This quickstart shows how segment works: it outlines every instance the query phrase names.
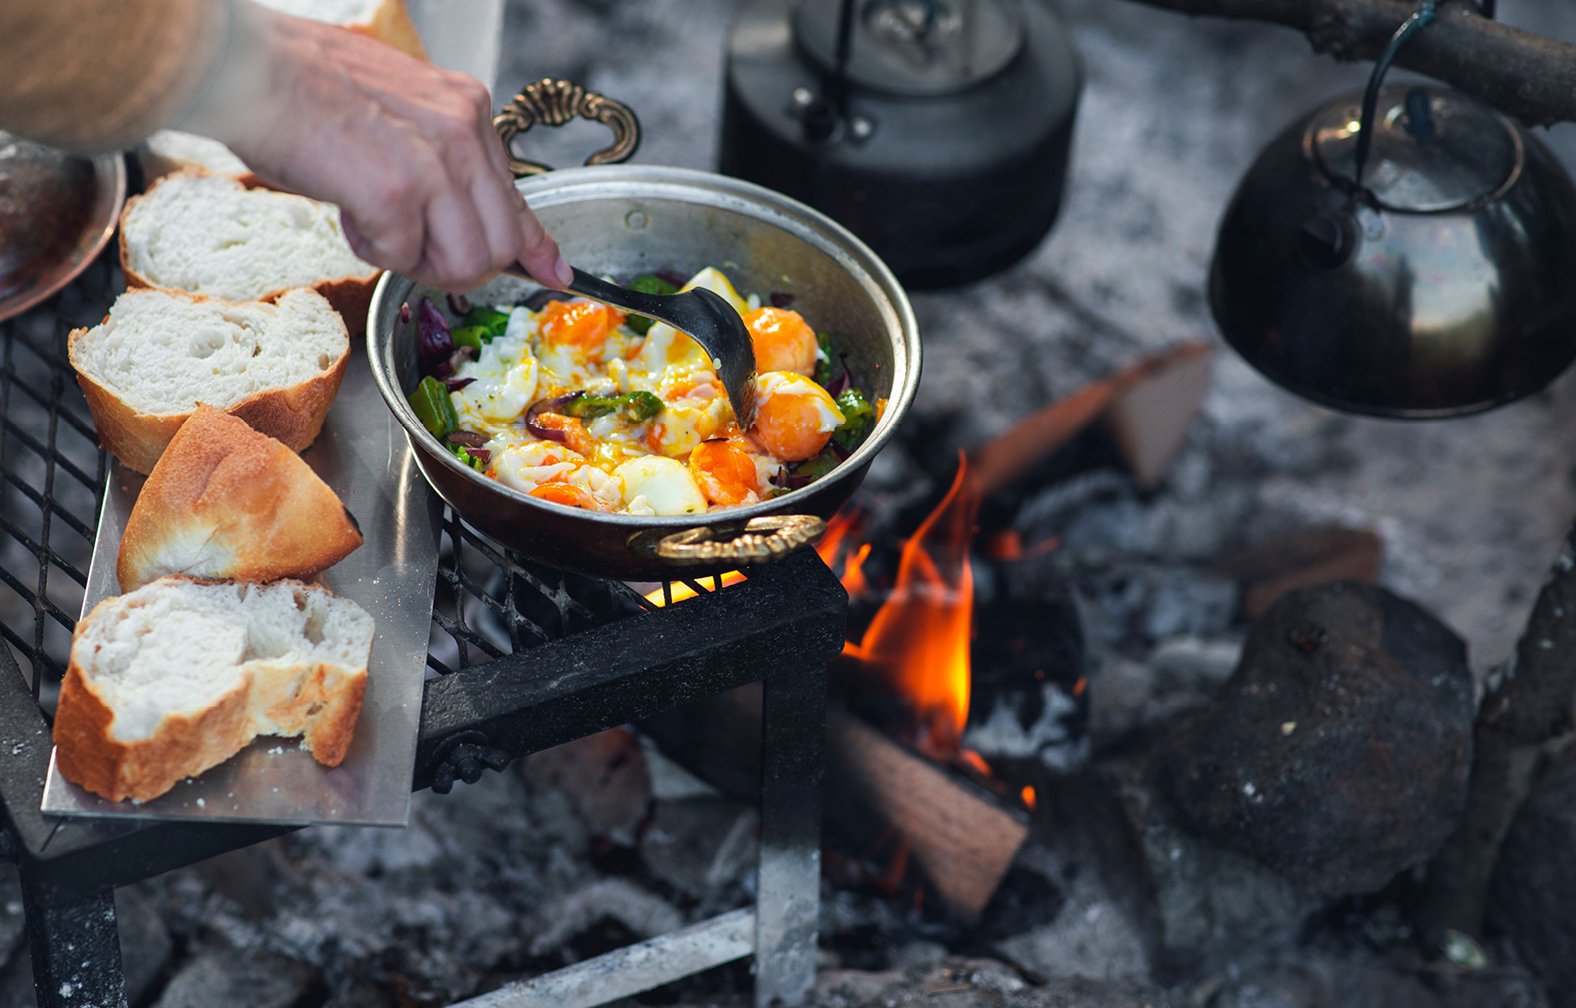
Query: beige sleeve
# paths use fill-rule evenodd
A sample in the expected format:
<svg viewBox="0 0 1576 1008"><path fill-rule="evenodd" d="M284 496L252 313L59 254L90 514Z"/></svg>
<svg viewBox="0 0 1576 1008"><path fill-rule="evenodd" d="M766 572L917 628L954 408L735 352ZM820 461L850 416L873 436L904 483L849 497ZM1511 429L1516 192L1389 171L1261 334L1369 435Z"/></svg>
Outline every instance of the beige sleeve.
<svg viewBox="0 0 1576 1008"><path fill-rule="evenodd" d="M0 113L0 129L52 146L87 153L127 148L156 129L178 119L204 89L228 38L232 19L231 0L0 0Z"/></svg>

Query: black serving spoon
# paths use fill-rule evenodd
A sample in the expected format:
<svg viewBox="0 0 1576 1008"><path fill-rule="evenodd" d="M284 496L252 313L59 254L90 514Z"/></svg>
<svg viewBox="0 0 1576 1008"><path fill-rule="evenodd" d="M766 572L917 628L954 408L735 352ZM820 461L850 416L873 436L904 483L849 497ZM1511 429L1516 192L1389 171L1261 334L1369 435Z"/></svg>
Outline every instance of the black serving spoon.
<svg viewBox="0 0 1576 1008"><path fill-rule="evenodd" d="M674 295L649 294L613 284L575 268L568 291L669 325L693 338L709 355L732 405L741 429L748 430L754 423L756 411L755 387L756 363L750 336L737 311L719 295L702 287ZM504 272L535 281L521 266L515 265Z"/></svg>

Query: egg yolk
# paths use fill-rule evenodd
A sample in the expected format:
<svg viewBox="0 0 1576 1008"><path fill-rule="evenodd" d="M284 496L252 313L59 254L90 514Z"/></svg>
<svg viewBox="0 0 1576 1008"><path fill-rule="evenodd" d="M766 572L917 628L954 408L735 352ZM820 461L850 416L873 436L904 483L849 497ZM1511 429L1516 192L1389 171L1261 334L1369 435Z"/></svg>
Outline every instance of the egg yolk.
<svg viewBox="0 0 1576 1008"><path fill-rule="evenodd" d="M783 461L796 462L812 458L823 450L836 429L845 419L828 393L813 381L790 373L770 372L757 379L758 396L756 422L750 431L767 452Z"/></svg>
<svg viewBox="0 0 1576 1008"><path fill-rule="evenodd" d="M603 510L594 496L582 488L563 482L550 482L538 486L529 492L527 495L563 505L591 510Z"/></svg>
<svg viewBox="0 0 1576 1008"><path fill-rule="evenodd" d="M623 323L626 316L616 309L596 302L575 300L577 301L551 301L544 309L539 318L539 331L545 342L573 349L588 357L601 351L609 333Z"/></svg>
<svg viewBox="0 0 1576 1008"><path fill-rule="evenodd" d="M758 491L756 463L740 445L724 439L714 439L700 444L690 454L688 466L698 485L711 505L734 506L744 503L749 494Z"/></svg>
<svg viewBox="0 0 1576 1008"><path fill-rule="evenodd" d="M761 307L744 315L743 320L750 334L759 372L786 371L808 377L814 374L818 345L815 333L797 312L771 307Z"/></svg>

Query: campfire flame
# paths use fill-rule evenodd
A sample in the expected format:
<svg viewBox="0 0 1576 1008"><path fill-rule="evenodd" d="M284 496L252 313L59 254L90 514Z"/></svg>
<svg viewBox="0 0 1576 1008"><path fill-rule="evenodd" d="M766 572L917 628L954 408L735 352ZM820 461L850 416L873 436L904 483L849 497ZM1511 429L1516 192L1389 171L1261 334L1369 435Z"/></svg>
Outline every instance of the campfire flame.
<svg viewBox="0 0 1576 1008"><path fill-rule="evenodd" d="M684 582L673 582L668 584L667 591L671 593L671 602L675 603L696 597L698 593ZM746 575L740 570L723 573L714 587L705 590L710 591L746 580ZM669 604L663 588L659 587L644 596L648 602L660 607Z"/></svg>
<svg viewBox="0 0 1576 1008"><path fill-rule="evenodd" d="M946 763L976 755L960 747L969 709L973 586L969 558L980 497L961 456L958 473L945 498L902 546L897 576L893 589L858 643L845 643L844 654L857 659L913 707L916 722L913 742L923 753ZM841 580L851 593L868 589L861 566L871 547L865 543L847 560ZM829 532L821 547L823 557L832 563L846 538L857 533L860 522L855 518Z"/></svg>

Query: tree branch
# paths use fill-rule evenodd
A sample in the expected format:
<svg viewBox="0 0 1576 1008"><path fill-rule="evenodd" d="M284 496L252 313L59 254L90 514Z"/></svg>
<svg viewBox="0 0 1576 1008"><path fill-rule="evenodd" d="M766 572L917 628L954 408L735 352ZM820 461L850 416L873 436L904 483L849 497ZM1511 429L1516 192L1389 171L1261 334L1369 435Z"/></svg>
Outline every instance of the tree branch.
<svg viewBox="0 0 1576 1008"><path fill-rule="evenodd" d="M1530 125L1547 125L1562 121L1576 121L1576 47L1481 17L1471 0L1446 0L1437 19L1402 46L1395 64L1431 76L1479 97ZM1375 60L1402 21L1418 7L1416 0L1138 0L1149 5L1185 13L1264 21L1294 28L1308 36L1314 50L1342 60Z"/></svg>

